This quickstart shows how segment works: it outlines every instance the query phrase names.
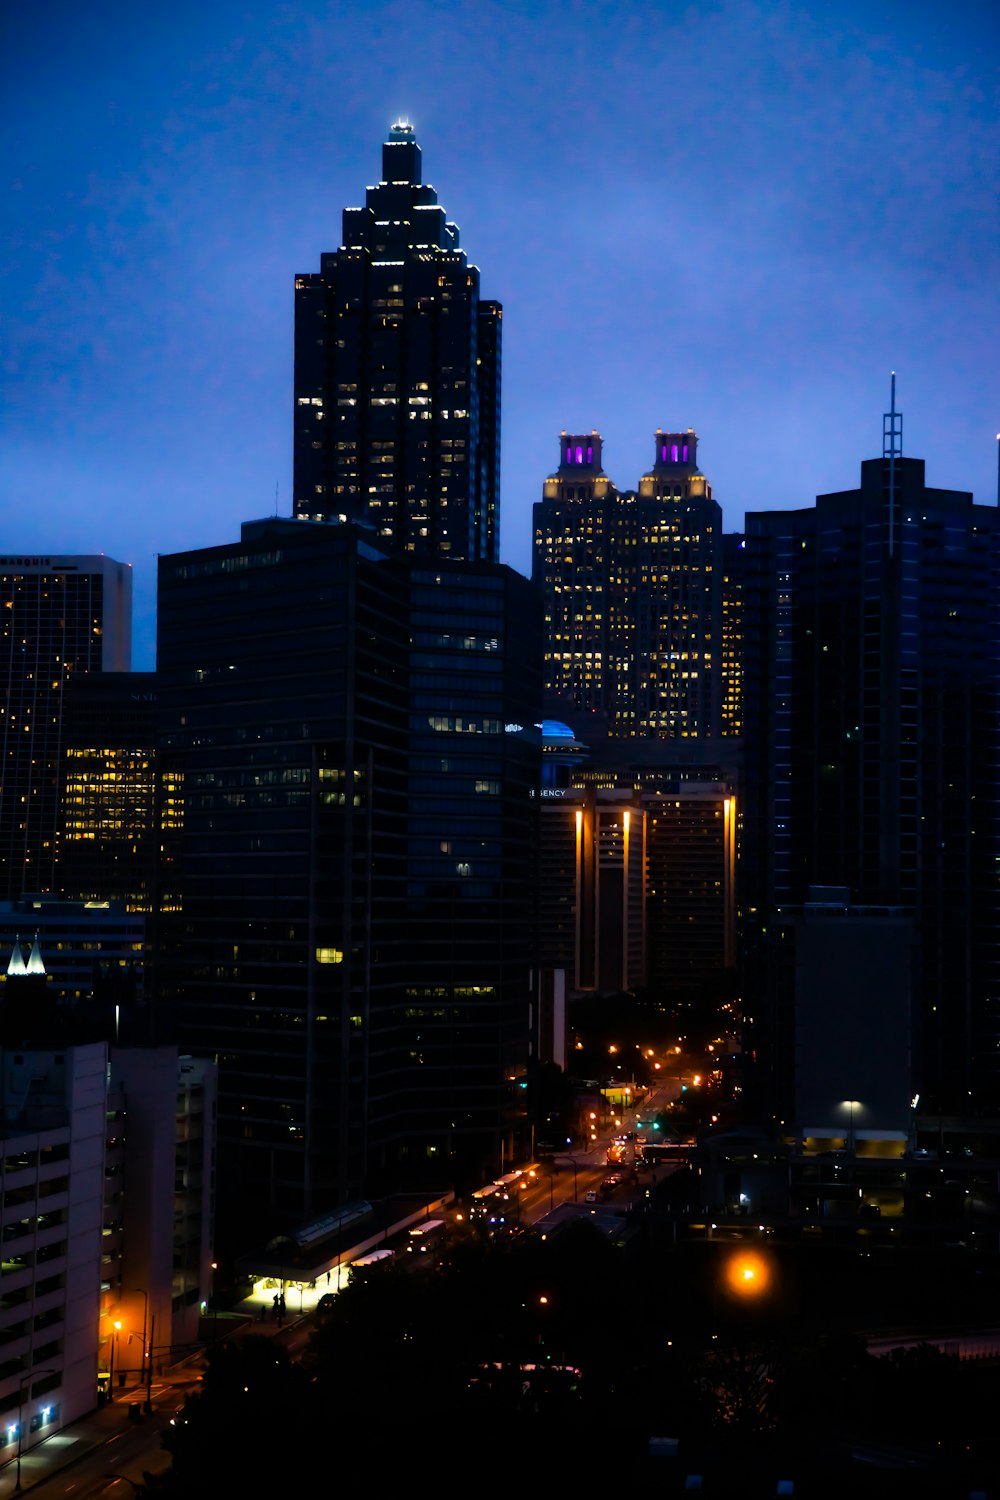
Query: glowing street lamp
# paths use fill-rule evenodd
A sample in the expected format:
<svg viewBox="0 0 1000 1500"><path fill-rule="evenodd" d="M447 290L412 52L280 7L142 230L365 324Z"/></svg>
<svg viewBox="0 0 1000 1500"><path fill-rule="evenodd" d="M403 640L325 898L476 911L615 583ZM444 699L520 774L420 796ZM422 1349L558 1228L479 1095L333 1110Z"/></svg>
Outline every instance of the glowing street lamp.
<svg viewBox="0 0 1000 1500"><path fill-rule="evenodd" d="M843 1101L841 1107L849 1110L848 1149L851 1155L855 1154L856 1139L855 1134L855 1110L863 1108L862 1101L853 1099Z"/></svg>
<svg viewBox="0 0 1000 1500"><path fill-rule="evenodd" d="M724 1279L729 1292L740 1300L754 1300L764 1295L770 1287L773 1277L769 1261L757 1252L747 1250L729 1257L724 1268Z"/></svg>

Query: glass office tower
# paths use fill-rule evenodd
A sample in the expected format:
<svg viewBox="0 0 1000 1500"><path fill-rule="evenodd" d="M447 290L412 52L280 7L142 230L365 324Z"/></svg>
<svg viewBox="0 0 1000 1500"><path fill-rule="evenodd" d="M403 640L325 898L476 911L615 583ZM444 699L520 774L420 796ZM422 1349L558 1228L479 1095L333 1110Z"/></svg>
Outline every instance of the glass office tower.
<svg viewBox="0 0 1000 1500"><path fill-rule="evenodd" d="M540 696L539 608L531 584L501 564L446 562L431 567L375 544L367 527L274 520L246 525L239 543L160 559L158 664L162 769L173 772L183 812L166 846L177 909L160 914L160 1002L172 1004L182 1045L219 1060L220 1211L227 1235L240 1237L239 1209L249 1208L258 1236L267 1221L301 1219L360 1192L424 1181L447 1183L470 1161L493 1164L524 1110L531 966L533 840Z"/></svg>

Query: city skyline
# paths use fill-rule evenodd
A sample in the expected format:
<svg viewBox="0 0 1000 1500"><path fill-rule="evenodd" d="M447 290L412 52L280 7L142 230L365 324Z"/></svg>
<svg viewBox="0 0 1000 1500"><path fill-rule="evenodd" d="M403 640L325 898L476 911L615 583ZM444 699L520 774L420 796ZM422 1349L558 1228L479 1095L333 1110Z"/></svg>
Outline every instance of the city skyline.
<svg viewBox="0 0 1000 1500"><path fill-rule="evenodd" d="M8 18L6 99L17 129L2 300L9 331L5 367L7 549L113 554L135 564L137 667L151 665L154 554L226 541L247 517L291 514L293 277L338 240L339 210L378 177L378 144L397 115L413 120L432 182L506 312L500 558L530 572L530 509L557 430L601 430L609 474L640 470L651 430L696 428L728 531L742 526L744 510L795 507L855 482L858 460L876 456L890 368L898 370L906 453L927 458L929 482L971 489L980 503L994 504L1000 381L995 364L996 130L991 77L999 26L988 6L961 5L961 18L890 3L873 23L857 3L778 9L742 2L636 15L621 6L288 5L280 12L175 6L167 18L127 16L100 3L84 16L58 4L56 38L30 12Z"/></svg>

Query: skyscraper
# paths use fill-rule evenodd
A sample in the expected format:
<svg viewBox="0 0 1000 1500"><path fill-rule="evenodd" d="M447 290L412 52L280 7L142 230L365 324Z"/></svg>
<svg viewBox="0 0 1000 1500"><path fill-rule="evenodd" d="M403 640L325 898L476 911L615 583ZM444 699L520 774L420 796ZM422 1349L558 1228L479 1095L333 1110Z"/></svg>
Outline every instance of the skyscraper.
<svg viewBox="0 0 1000 1500"><path fill-rule="evenodd" d="M253 1210L258 1234L268 1213L300 1219L364 1189L413 1177L447 1182L463 1160L495 1161L524 1107L532 958L532 823L537 785L540 689L537 599L529 583L500 563L420 562L374 543L368 527L275 520L246 525L239 543L160 559L158 636L163 773L173 770L184 813L166 846L179 899L160 921L160 998L175 1009L184 1046L219 1059L220 1208L231 1235L233 1207Z"/></svg>
<svg viewBox="0 0 1000 1500"><path fill-rule="evenodd" d="M245 526L238 543L160 558L157 638L162 767L173 770L182 812L164 845L177 898L159 922L158 990L161 1007L174 1012L182 1046L219 1059L220 1210L227 1239L237 1204L230 1186L252 1187L257 1213L276 1207L303 1217L365 1174L371 1135L391 1134L395 1118L373 1120L368 1101L369 1069L378 1081L399 1061L388 1021L398 970L405 889L406 783L406 612L400 609L401 569L349 527L283 520Z"/></svg>
<svg viewBox="0 0 1000 1500"><path fill-rule="evenodd" d="M559 469L544 482L543 500L534 506L533 576L543 593L545 609L545 690L586 713L607 714L610 704L611 660L608 632L608 550L612 528L611 513L619 494L602 468L602 437L595 430L588 434L561 434Z"/></svg>
<svg viewBox="0 0 1000 1500"><path fill-rule="evenodd" d="M721 647L721 734L728 738L738 738L742 730L743 620L743 579L745 568L745 540L742 534L727 533L723 535L721 596L722 614Z"/></svg>
<svg viewBox="0 0 1000 1500"><path fill-rule="evenodd" d="M64 696L59 873L59 889L65 894L92 900L122 900L129 911L152 911L160 843L156 780L156 697L154 673L97 672L75 676Z"/></svg>
<svg viewBox="0 0 1000 1500"><path fill-rule="evenodd" d="M239 543L160 559L159 588L160 778L173 777L174 827L162 839L168 867L158 941L160 999L174 1007L184 1045L219 1057L220 1206L229 1236L240 1235L233 1208L293 1221L363 1191L420 1180L447 1181L469 1163L498 1163L525 1111L532 977L534 825L540 756L540 607L530 583L497 562L501 307L479 300L479 277L421 172L421 154L410 125L395 125L383 147L383 180L344 216L343 244L295 282L294 519L247 523ZM241 1184L240 1203L226 1199L226 1183Z"/></svg>
<svg viewBox="0 0 1000 1500"><path fill-rule="evenodd" d="M656 432L653 466L640 478L638 490L618 492L601 468L602 440L597 433L561 436L559 469L545 481L543 499L534 507L534 577L545 597L546 690L576 708L605 716L612 737L697 738L717 736L720 728L722 648L721 562L722 542L721 511L698 467L695 432Z"/></svg>
<svg viewBox="0 0 1000 1500"><path fill-rule="evenodd" d="M299 518L367 520L380 537L417 556L497 560L500 442L501 306L480 300L479 272L459 246L459 227L447 220L434 188L422 183L421 152L410 124L396 123L383 146L382 181L367 190L365 207L344 210L342 246L321 256L321 270L295 279L294 514Z"/></svg>
<svg viewBox="0 0 1000 1500"><path fill-rule="evenodd" d="M573 738L568 726L547 719L543 724L546 782L542 792L539 846L539 961L542 968L565 969L570 990L622 990L645 985L686 1019L698 1016L700 996L720 997L733 975L735 960L735 857L737 837L736 767L698 760L685 764L683 741L601 742L594 753Z"/></svg>
<svg viewBox="0 0 1000 1500"><path fill-rule="evenodd" d="M763 934L776 910L808 901L810 886L845 887L856 905L902 908L915 916L920 994L914 1034L918 1082L925 1108L995 1108L1000 1098L1000 738L1000 510L974 504L971 494L926 486L923 460L903 458L890 431L884 458L862 462L860 489L819 496L813 509L747 515L745 587L745 715L746 817L743 868L750 936Z"/></svg>
<svg viewBox="0 0 1000 1500"><path fill-rule="evenodd" d="M0 899L15 899L25 890L51 891L57 888L59 792L63 768L63 695L73 675L98 671L128 671L131 657L131 568L104 556L0 556L0 662L7 688L0 703L3 744L0 766Z"/></svg>

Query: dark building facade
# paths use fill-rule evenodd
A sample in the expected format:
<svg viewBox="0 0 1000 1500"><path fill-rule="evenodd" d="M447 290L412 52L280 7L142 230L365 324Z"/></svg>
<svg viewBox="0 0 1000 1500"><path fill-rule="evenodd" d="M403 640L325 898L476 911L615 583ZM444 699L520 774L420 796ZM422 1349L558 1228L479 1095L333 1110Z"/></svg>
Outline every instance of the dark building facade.
<svg viewBox="0 0 1000 1500"><path fill-rule="evenodd" d="M407 570L410 616L405 987L402 1035L409 1092L405 1128L417 1153L454 1156L508 1136L523 1117L528 1011L534 962L535 912L534 893L535 823L540 773L540 604L530 582L501 564L452 564L432 568L415 564Z"/></svg>
<svg viewBox="0 0 1000 1500"><path fill-rule="evenodd" d="M17 899L25 891L58 890L60 787L63 771L64 732L63 703L70 680L83 673L129 670L131 658L131 569L105 556L0 556L0 649L6 687L0 706L3 740L0 788L0 899Z"/></svg>
<svg viewBox="0 0 1000 1500"><path fill-rule="evenodd" d="M534 506L534 578L545 596L545 686L554 701L607 718L608 732L618 738L701 738L719 735L722 682L722 513L697 465L697 436L691 431L655 434L654 462L635 491L618 492L602 469L602 440L598 433L560 436L560 468L545 481L543 499Z"/></svg>
<svg viewBox="0 0 1000 1500"><path fill-rule="evenodd" d="M746 833L742 860L750 969L766 959L768 925L777 910L807 901L809 886L844 887L858 907L902 908L913 915L919 955L914 1040L917 1085L926 1108L995 1109L1000 1093L1000 741L1000 510L974 505L971 494L927 487L923 461L889 454L862 464L859 489L821 496L810 510L748 514L744 581ZM775 1069L780 1047L764 1010L758 1015L761 1058Z"/></svg>
<svg viewBox="0 0 1000 1500"><path fill-rule="evenodd" d="M698 759L686 759L683 742L650 742L626 747L611 737L588 748L564 723L544 721L545 760L540 822L539 959L543 969L564 969L569 990L614 992L642 986L685 1017L699 1019L713 1005L723 1003L735 977L736 951L735 873L738 823L738 768L731 758L709 758L700 744ZM717 742L712 748L730 750L732 745Z"/></svg>
<svg viewBox="0 0 1000 1500"><path fill-rule="evenodd" d="M470 1156L492 1160L522 1110L531 985L532 817L538 757L537 605L530 584L500 564L423 563L376 544L368 527L277 521L248 524L238 544L160 559L158 668L164 769L172 767L183 813L170 848L179 909L161 915L160 995L174 1006L183 1046L219 1059L220 1210L227 1215L226 1182L253 1187L257 1214L308 1215L370 1186L440 1170L439 1182Z"/></svg>
<svg viewBox="0 0 1000 1500"><path fill-rule="evenodd" d="M738 738L742 732L743 628L743 581L745 566L745 539L741 533L725 533L722 540L721 633L721 715L720 728L722 736Z"/></svg>
<svg viewBox="0 0 1000 1500"><path fill-rule="evenodd" d="M342 246L321 256L321 270L295 279L294 514L300 518L367 520L379 536L418 556L497 560L500 447L501 309L498 303L480 300L479 272L460 247L458 226L448 221L432 187L422 182L421 153L411 126L395 124L383 146L382 181L367 190L365 207L344 210Z"/></svg>

